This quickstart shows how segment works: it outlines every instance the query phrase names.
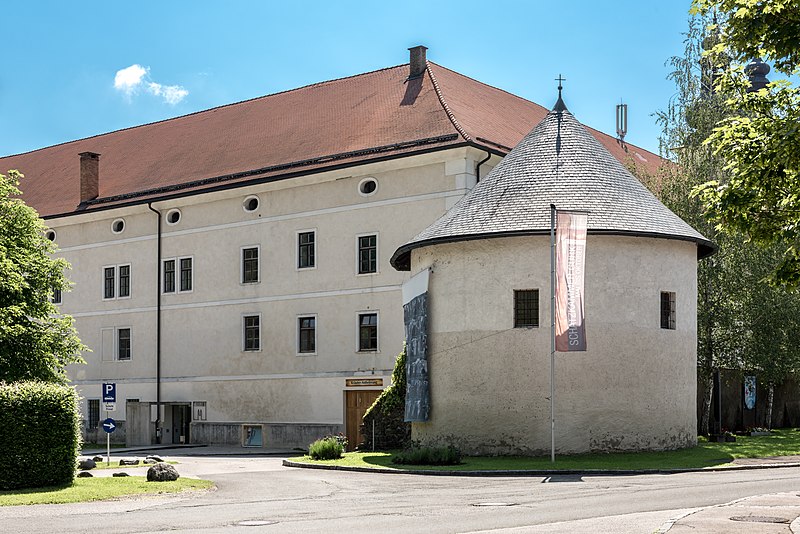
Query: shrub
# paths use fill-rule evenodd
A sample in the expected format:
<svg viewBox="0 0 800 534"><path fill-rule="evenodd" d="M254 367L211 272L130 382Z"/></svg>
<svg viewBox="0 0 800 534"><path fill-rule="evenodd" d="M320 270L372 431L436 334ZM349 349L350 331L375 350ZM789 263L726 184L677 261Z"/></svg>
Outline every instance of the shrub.
<svg viewBox="0 0 800 534"><path fill-rule="evenodd" d="M366 448L387 449L393 449L405 447L409 443L411 435L411 424L404 421L406 386L406 354L405 347L397 357L392 375L392 384L384 390L364 415L362 434L367 442L358 446L366 445ZM371 443L374 435L375 444Z"/></svg>
<svg viewBox="0 0 800 534"><path fill-rule="evenodd" d="M315 460L328 460L341 458L344 451L345 446L336 436L329 436L317 440L309 445L309 456Z"/></svg>
<svg viewBox="0 0 800 534"><path fill-rule="evenodd" d="M452 446L442 447L426 447L414 446L394 455L392 462L397 464L418 465L457 465L462 463L462 455L459 449Z"/></svg>
<svg viewBox="0 0 800 534"><path fill-rule="evenodd" d="M78 397L73 387L41 382L18 382L10 384L0 383L0 489L10 489L71 484L74 477L80 445Z"/></svg>

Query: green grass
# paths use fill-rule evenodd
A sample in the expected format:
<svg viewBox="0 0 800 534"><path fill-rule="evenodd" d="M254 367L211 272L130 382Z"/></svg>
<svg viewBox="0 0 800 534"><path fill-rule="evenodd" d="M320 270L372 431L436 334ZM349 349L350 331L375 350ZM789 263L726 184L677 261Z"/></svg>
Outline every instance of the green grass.
<svg viewBox="0 0 800 534"><path fill-rule="evenodd" d="M173 482L147 482L144 477L104 477L100 478L76 478L73 483L69 486L0 491L0 506L40 504L54 504L84 502L113 499L118 497L145 494L159 494L176 493L191 490L201 490L211 488L213 483L207 480L191 479L182 477Z"/></svg>
<svg viewBox="0 0 800 534"><path fill-rule="evenodd" d="M772 436L737 436L737 441L730 443L710 443L701 436L697 447L672 451L631 453L585 454L556 457L556 463L551 463L549 457L514 457L510 456L490 457L463 457L464 463L454 466L400 466L391 462L393 456L392 452L360 452L346 453L342 459L317 461L307 456L297 457L290 460L306 463L343 466L376 467L404 470L435 470L458 471L505 470L621 470L699 468L723 466L739 458L764 458L776 456L800 455L800 431L785 429L773 431Z"/></svg>

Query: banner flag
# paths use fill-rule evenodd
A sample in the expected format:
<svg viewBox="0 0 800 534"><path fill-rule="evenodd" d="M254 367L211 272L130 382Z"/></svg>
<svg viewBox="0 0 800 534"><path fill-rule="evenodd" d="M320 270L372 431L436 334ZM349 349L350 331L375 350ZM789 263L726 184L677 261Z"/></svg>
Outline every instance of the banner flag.
<svg viewBox="0 0 800 534"><path fill-rule="evenodd" d="M584 279L586 240L588 216L586 212L556 211L556 276L555 299L556 306L555 329L555 351L562 352L587 351L584 310Z"/></svg>

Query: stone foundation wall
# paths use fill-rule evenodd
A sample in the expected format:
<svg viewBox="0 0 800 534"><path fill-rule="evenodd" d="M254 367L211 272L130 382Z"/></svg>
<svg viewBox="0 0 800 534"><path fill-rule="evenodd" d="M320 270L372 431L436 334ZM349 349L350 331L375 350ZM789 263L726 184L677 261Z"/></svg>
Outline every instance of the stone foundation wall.
<svg viewBox="0 0 800 534"><path fill-rule="evenodd" d="M263 447L272 449L301 448L306 449L311 442L330 434L336 434L345 430L342 424L286 423L262 423L263 431L262 435ZM190 432L191 442L201 444L213 444L239 446L243 446L243 425L257 425L260 423L226 423L192 422Z"/></svg>

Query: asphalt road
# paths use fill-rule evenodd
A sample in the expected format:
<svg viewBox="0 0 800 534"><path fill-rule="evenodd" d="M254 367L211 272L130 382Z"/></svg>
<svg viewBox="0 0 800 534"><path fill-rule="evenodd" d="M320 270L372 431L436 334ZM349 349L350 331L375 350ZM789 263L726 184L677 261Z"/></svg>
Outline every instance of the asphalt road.
<svg viewBox="0 0 800 534"><path fill-rule="evenodd" d="M411 532L438 533L469 532L596 532L653 533L669 520L695 508L724 503L753 495L800 490L800 467L725 472L627 476L565 476L517 478L479 478L360 473L284 468L279 457L217 458L187 456L179 458L178 470L185 476L198 476L216 481L217 490L181 496L127 498L109 502L0 508L0 533L83 533L194 532L205 533L228 532L310 533ZM751 523L748 532L760 532Z"/></svg>

